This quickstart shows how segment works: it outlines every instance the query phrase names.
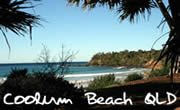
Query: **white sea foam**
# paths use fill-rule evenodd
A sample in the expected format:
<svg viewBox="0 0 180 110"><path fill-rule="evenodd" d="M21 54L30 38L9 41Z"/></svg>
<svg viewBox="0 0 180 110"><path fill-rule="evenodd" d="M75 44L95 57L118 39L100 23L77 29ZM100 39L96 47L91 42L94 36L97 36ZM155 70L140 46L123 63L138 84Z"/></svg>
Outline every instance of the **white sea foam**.
<svg viewBox="0 0 180 110"><path fill-rule="evenodd" d="M1 78L0 79L0 84L4 83L5 82L7 78L3 77Z"/></svg>
<svg viewBox="0 0 180 110"><path fill-rule="evenodd" d="M88 74L72 74L64 75L64 78L75 77L84 77L95 76L99 76L111 74L115 74L113 73L90 73Z"/></svg>
<svg viewBox="0 0 180 110"><path fill-rule="evenodd" d="M104 73L97 73L81 74L72 74L66 75L64 76L65 80L67 78L69 78L69 82L75 84L75 86L79 87L83 86L81 87L87 87L89 82L93 80L95 77L100 76L111 74L114 74L117 80L124 80L127 76L127 75L131 74L135 72L142 73L142 74L147 71L151 71L149 69L141 68L135 68L131 69L127 71L118 72ZM74 78L76 79L73 79Z"/></svg>
<svg viewBox="0 0 180 110"><path fill-rule="evenodd" d="M71 78L76 77L93 77L106 75L111 74L120 75L125 76L123 75L128 75L128 73L140 72L144 72L149 70L147 69L143 69L145 68L140 69L135 68L131 69L127 71L117 72L113 72L99 73L93 73L79 74L72 74L64 75L64 78L69 78L73 77Z"/></svg>
<svg viewBox="0 0 180 110"><path fill-rule="evenodd" d="M127 68L125 66L122 66L118 67L113 68L115 69L120 69Z"/></svg>

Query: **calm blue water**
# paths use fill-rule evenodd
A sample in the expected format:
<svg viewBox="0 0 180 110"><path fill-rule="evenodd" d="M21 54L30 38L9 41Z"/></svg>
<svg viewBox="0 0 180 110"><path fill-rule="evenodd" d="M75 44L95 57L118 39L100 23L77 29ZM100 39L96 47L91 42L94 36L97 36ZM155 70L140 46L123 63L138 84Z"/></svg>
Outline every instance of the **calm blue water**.
<svg viewBox="0 0 180 110"><path fill-rule="evenodd" d="M15 64L0 64L0 77L3 77L8 75L12 69L22 69L27 68L28 70L28 72L37 71L41 71L45 66L46 68L46 64L44 63L19 63ZM66 65L79 66L86 65L89 63L87 62L73 62ZM73 71L73 70L70 69L70 71L74 72ZM53 64L56 65L56 63Z"/></svg>
<svg viewBox="0 0 180 110"><path fill-rule="evenodd" d="M147 69L139 68L130 68L112 67L90 67L84 66L88 64L88 62L72 62L71 65L73 65L69 67L67 72L65 73L64 74L64 78L68 80L76 80L85 79L94 78L94 77L103 75L111 73L115 74L117 76L125 76L130 73L137 72L141 72L146 70ZM46 64L29 63L23 63L21 64L0 64L0 77L7 77L11 70L16 68L17 69L22 69L27 68L29 72L36 71L40 71L45 65Z"/></svg>

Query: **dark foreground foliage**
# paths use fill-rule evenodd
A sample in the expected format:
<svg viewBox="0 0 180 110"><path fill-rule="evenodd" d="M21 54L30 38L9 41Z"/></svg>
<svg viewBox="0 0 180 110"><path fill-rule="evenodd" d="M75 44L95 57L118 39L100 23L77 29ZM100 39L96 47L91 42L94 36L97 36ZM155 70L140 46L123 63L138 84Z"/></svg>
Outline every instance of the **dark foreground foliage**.
<svg viewBox="0 0 180 110"><path fill-rule="evenodd" d="M66 109L72 109L73 107L73 110L79 109L86 105L84 100L83 98L84 94L83 89L81 89L74 87L74 85L65 80L61 77L56 77L56 75L51 73L41 73L41 72L29 75L27 75L27 70L25 69L23 70L12 70L11 74L10 74L5 82L1 85L0 90L0 108L3 110L53 110L61 108ZM43 99L43 96L47 96L47 100L53 97L56 99L61 98L59 97L64 98L71 99L73 103L72 105L70 104L58 105L58 106L53 103L52 103L48 105L37 105L33 104L29 105L22 104L18 105L6 105L2 102L3 100L4 95L8 93L12 93L12 97L10 97L7 100L13 102L14 98L13 97L14 96L20 95L25 96L31 95L34 96L36 92L39 92Z"/></svg>

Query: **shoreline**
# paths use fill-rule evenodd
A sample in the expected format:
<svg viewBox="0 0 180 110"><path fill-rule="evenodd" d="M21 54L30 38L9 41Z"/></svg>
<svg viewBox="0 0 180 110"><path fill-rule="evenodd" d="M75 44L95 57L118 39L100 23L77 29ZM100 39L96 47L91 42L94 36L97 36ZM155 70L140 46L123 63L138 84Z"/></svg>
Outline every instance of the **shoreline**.
<svg viewBox="0 0 180 110"><path fill-rule="evenodd" d="M103 72L89 73L85 73L87 72L83 73L69 74L64 75L64 80L66 80L70 83L76 84L74 85L78 87L84 86L82 87L87 87L89 82L93 80L96 77L98 77L110 74L114 74L116 78L116 79L121 80L122 80L130 74L135 73L135 72L143 74L147 72L148 71L150 71L150 69L146 68L138 68L132 67L134 68L128 68L125 66L117 66L113 68L119 69L117 70L119 71L105 72L101 71ZM0 84L2 84L6 79L6 77L0 77ZM124 71L120 69L129 69L125 71ZM58 78L58 73L57 76ZM101 67L103 67L102 65Z"/></svg>
<svg viewBox="0 0 180 110"><path fill-rule="evenodd" d="M112 74L114 73L106 73L108 74L93 77L93 78L89 78L83 79L84 78L80 79L74 79L76 80L71 79L73 80L68 80L64 78L64 80L68 81L69 83L73 84L77 87L83 87L83 88L87 87L90 82L94 80L94 78L104 76L107 75ZM130 73L126 75L122 75L118 76L117 74L114 74L115 76L115 80L125 81L124 80L129 74L133 74L131 73ZM7 77L0 77L0 84L2 84L6 81ZM144 70L143 75L145 72Z"/></svg>

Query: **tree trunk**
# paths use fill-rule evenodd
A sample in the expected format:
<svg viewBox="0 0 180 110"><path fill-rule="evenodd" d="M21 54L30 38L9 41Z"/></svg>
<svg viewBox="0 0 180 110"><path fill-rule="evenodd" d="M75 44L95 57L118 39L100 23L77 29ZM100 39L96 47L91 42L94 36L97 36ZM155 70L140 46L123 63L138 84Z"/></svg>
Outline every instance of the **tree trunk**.
<svg viewBox="0 0 180 110"><path fill-rule="evenodd" d="M175 28L175 33L174 37L175 37L178 43L180 43L180 0L169 0L169 4L171 12L172 18ZM178 67L176 71L175 69L175 73L179 73L180 71L180 44L176 44L178 45L177 48L177 53L179 57L178 56L178 61L177 65Z"/></svg>
<svg viewBox="0 0 180 110"><path fill-rule="evenodd" d="M173 67L175 68L171 68L171 70L170 74L172 85L173 83L173 74L175 73L179 73L180 71L180 66L179 68L180 62L179 63L180 59L180 5L179 7L180 3L180 0L168 0L169 4L170 11L168 11L168 8L166 8L163 2L161 1L163 0L156 0L157 3L160 9L160 10L164 17L170 29L170 33L171 32L169 37L173 39L173 43L172 41L171 44L168 44L168 48L170 46L174 47L172 49L174 50L171 50L173 55L175 55L175 61L173 58L169 60L171 60L171 67L175 66Z"/></svg>
<svg viewBox="0 0 180 110"><path fill-rule="evenodd" d="M172 18L168 12L168 11L163 2L161 1L163 0L156 0L157 3L160 9L160 10L166 21L167 22L170 29L171 30L175 29L174 28L174 24Z"/></svg>

